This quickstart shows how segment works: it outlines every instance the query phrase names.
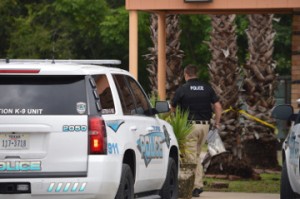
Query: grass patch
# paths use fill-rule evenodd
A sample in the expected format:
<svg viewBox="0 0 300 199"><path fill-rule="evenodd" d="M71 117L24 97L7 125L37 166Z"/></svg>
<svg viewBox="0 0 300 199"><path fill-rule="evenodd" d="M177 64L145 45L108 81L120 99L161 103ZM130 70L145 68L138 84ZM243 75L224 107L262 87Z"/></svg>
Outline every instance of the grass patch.
<svg viewBox="0 0 300 199"><path fill-rule="evenodd" d="M238 192L259 193L279 193L280 189L280 174L278 173L272 174L262 173L264 174L260 174L261 178L261 180L248 180L244 179L238 180L231 181L233 180L228 180L212 178L204 177L204 182L205 186L204 187L205 191L215 191L234 192ZM212 188L212 185L216 182L221 182L228 183L228 188Z"/></svg>

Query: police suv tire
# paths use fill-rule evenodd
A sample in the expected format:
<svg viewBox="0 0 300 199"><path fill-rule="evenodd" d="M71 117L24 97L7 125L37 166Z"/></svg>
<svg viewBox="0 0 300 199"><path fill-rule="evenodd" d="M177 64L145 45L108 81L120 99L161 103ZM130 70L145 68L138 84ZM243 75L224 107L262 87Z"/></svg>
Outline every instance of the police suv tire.
<svg viewBox="0 0 300 199"><path fill-rule="evenodd" d="M169 160L167 174L164 184L160 192L160 194L161 198L166 199L177 199L178 197L178 169L176 164L173 158L169 158Z"/></svg>
<svg viewBox="0 0 300 199"><path fill-rule="evenodd" d="M122 167L122 174L120 183L117 194L115 198L116 199L133 199L134 197L134 180L132 172L128 164L123 164Z"/></svg>
<svg viewBox="0 0 300 199"><path fill-rule="evenodd" d="M291 186L290 183L287 171L287 166L285 160L283 163L281 176L280 193L280 199L296 199L296 195L293 191Z"/></svg>

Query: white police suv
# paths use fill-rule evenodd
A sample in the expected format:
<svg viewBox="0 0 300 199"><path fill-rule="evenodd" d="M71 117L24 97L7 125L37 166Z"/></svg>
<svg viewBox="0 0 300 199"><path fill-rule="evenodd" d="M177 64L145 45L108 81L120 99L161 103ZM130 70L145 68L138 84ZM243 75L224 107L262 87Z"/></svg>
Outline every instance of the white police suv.
<svg viewBox="0 0 300 199"><path fill-rule="evenodd" d="M178 195L178 145L171 126L166 122L158 118L155 114L169 111L168 102L157 101L155 108L151 107L149 100L138 82L126 71L117 68L104 66L118 63L118 61L106 60L0 60L0 199L42 199L46 198L65 199L128 199L158 194L165 199L176 199Z"/></svg>
<svg viewBox="0 0 300 199"><path fill-rule="evenodd" d="M291 124L290 131L283 144L282 151L282 163L283 161L281 177L280 198L283 199L293 199L300 198L300 139L300 112L295 114L292 105L279 105L274 108L272 112L272 116L277 119L285 120ZM298 104L300 105L299 101L298 99Z"/></svg>

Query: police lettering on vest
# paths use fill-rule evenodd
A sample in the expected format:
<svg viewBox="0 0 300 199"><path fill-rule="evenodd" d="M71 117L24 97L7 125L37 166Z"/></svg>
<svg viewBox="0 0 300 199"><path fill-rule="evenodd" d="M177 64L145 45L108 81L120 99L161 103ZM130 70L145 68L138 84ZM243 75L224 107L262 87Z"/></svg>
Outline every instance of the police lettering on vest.
<svg viewBox="0 0 300 199"><path fill-rule="evenodd" d="M204 87L202 86L190 86L190 90L199 91L204 91Z"/></svg>

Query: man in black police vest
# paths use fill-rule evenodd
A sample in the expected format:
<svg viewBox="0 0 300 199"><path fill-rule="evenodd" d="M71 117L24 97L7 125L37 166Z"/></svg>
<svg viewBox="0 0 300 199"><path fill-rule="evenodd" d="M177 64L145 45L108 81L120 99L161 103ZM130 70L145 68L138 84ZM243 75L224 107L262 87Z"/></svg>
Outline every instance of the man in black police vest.
<svg viewBox="0 0 300 199"><path fill-rule="evenodd" d="M209 84L199 81L197 77L197 67L192 65L188 65L184 70L184 76L186 83L177 89L174 97L171 103L173 112L177 104L181 109L189 111L189 119L193 124L193 128L192 132L188 135L188 147L189 153L187 154L188 160L197 164L195 174L195 178L193 190L193 197L199 197L203 190L203 168L200 159L201 148L206 139L210 126L212 114L214 109L215 114L214 121L214 126L219 129L220 125L220 119L222 111L222 107L218 97L215 92Z"/></svg>

